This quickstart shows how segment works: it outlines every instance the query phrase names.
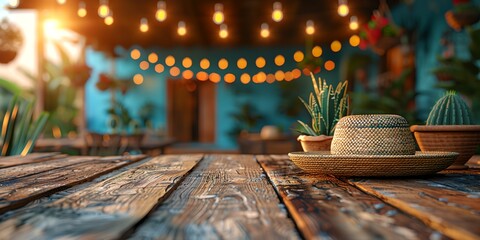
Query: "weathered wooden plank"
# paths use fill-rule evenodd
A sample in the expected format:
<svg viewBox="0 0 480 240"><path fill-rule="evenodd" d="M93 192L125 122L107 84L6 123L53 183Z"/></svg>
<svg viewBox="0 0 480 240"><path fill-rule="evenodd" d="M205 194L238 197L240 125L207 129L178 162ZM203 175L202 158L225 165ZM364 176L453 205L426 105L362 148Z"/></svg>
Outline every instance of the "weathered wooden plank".
<svg viewBox="0 0 480 240"><path fill-rule="evenodd" d="M390 206L379 199L366 194L352 186L332 176L320 175L307 175L284 155L270 156L256 156L258 160L286 205L304 237L308 239L322 238L329 239L433 239L440 239L444 237L439 233L426 226L422 222L407 215Z"/></svg>
<svg viewBox="0 0 480 240"><path fill-rule="evenodd" d="M367 180L355 179L350 180L351 183L365 191L374 195L402 210L418 218L430 226L450 237L456 239L480 239L480 175L474 174L470 175L451 174L447 175L439 175L427 178L405 179L371 179Z"/></svg>
<svg viewBox="0 0 480 240"><path fill-rule="evenodd" d="M150 215L131 237L133 239L295 239L299 237L292 221L287 216L273 188L269 183L260 167L253 156L241 155L209 155L199 165L165 201L155 212Z"/></svg>
<svg viewBox="0 0 480 240"><path fill-rule="evenodd" d="M158 202L163 197L177 185L181 180L201 159L202 155L180 156L169 156L157 157L137 167L106 179L96 184L90 186L78 192L71 194L51 203L37 205L0 223L0 239L51 239L56 238L65 239L70 238L97 239L114 239L120 237L146 215Z"/></svg>
<svg viewBox="0 0 480 240"><path fill-rule="evenodd" d="M65 155L58 153L53 152L55 153L35 153L29 154L25 156L16 156L0 157L0 168L4 168L14 166L27 164L46 161L64 157Z"/></svg>
<svg viewBox="0 0 480 240"><path fill-rule="evenodd" d="M0 182L0 213L22 206L35 199L48 195L52 193L75 185L92 179L106 173L110 172L123 166L147 157L145 156L119 156L117 157L106 157L102 158L98 157L93 159L82 157L69 157L72 158L78 158L87 161L78 161L72 165L67 159L67 164L58 163L62 167L57 167L49 162L44 163L52 167L48 170L38 165L42 164L24 165L25 170L19 170L12 173L20 175L16 179L14 175L7 174L3 179L6 181ZM28 171L29 169L34 169L30 174ZM3 170L8 172L9 168Z"/></svg>

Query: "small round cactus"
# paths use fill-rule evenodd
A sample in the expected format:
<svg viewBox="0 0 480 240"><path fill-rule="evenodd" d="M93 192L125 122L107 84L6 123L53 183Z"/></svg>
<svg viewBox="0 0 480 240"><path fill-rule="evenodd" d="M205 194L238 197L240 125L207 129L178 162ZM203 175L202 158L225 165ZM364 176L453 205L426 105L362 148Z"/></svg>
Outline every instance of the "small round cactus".
<svg viewBox="0 0 480 240"><path fill-rule="evenodd" d="M469 108L465 102L461 97L457 95L455 91L447 91L445 95L437 101L430 113L427 120L426 125L469 125L473 124L473 120L472 115Z"/></svg>

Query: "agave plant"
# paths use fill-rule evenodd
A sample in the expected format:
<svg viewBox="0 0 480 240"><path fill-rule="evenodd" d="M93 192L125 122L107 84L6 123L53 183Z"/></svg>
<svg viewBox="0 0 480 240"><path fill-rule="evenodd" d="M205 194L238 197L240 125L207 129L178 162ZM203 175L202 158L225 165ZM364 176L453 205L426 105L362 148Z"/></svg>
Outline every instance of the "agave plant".
<svg viewBox="0 0 480 240"><path fill-rule="evenodd" d="M35 121L33 118L33 102L29 102L21 101L17 96L13 96L3 120L0 138L0 156L21 155L23 156L31 152L39 135L40 135L47 121L49 114L43 111Z"/></svg>
<svg viewBox="0 0 480 240"><path fill-rule="evenodd" d="M340 82L334 90L333 85L327 85L326 81L319 78L317 82L313 74L311 74L312 83L313 83L314 92L310 93L308 103L300 97L301 100L311 117L311 126L299 120L300 128L296 130L303 134L313 136L325 135L332 136L336 125L339 119L348 114L349 104L349 98L347 91L348 81Z"/></svg>

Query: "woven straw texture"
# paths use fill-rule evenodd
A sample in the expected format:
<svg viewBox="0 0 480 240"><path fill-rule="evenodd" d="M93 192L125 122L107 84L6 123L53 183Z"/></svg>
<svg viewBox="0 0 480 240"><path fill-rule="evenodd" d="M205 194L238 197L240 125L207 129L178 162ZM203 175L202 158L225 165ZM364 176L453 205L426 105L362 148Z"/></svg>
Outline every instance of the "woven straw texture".
<svg viewBox="0 0 480 240"><path fill-rule="evenodd" d="M415 143L407 121L403 117L396 115L378 115L353 115L342 118L337 124L332 142L331 150L332 154L345 155L415 155Z"/></svg>
<svg viewBox="0 0 480 240"><path fill-rule="evenodd" d="M379 155L334 155L327 151L322 152L293 152L288 154L290 159L299 167L308 173L321 174L330 174L338 176L391 177L389 176L409 176L426 175L435 173L446 168L453 163L459 153L447 152L418 152L414 155L381 156Z"/></svg>

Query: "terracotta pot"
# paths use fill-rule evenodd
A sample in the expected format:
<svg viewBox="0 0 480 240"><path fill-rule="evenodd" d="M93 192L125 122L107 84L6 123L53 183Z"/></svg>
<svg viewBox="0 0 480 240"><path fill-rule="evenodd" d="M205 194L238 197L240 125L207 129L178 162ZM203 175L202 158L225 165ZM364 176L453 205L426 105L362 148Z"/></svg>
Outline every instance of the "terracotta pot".
<svg viewBox="0 0 480 240"><path fill-rule="evenodd" d="M463 169L468 168L465 164L475 153L477 147L480 143L480 125L414 125L409 128L414 134L416 140L422 152L423 151L436 151L457 152L459 155L453 164L447 169Z"/></svg>
<svg viewBox="0 0 480 240"><path fill-rule="evenodd" d="M311 136L301 135L296 139L300 142L304 152L321 151L330 151L331 141L332 143L333 136L327 136L323 135L317 136Z"/></svg>
<svg viewBox="0 0 480 240"><path fill-rule="evenodd" d="M17 55L17 51L5 50L0 50L0 63L3 64L7 64L14 60Z"/></svg>

